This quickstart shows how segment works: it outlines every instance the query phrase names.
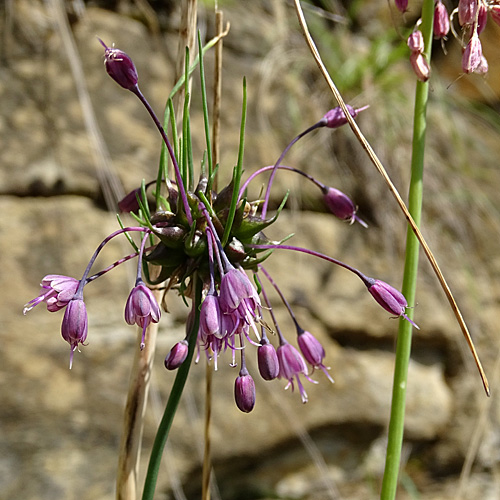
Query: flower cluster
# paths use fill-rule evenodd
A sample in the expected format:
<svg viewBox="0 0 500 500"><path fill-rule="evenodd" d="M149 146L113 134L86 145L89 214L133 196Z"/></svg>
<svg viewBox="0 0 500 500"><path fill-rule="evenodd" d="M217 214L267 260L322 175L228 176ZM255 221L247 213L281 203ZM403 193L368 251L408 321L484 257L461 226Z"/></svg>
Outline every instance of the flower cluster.
<svg viewBox="0 0 500 500"><path fill-rule="evenodd" d="M290 250L304 252L345 268L360 278L376 301L390 313L414 323L406 314L408 304L401 293L386 283L369 277L347 264L312 250L270 241L262 231L277 220L287 197L272 217L266 217L272 182L278 170L292 172L303 176L319 188L327 209L338 219L368 227L358 216L356 206L349 197L338 189L327 186L303 171L282 164L285 153L303 136L321 127L334 129L346 123L347 119L340 107L330 110L323 118L293 139L275 164L260 168L243 183L241 165L237 166L230 184L217 193L214 188L214 171L209 159L207 168L202 168L196 184L192 170L186 167L190 155L176 155L158 119L139 89L137 72L129 56L120 50L108 47L101 41L105 49L105 64L108 74L121 86L137 96L149 112L163 139L172 163L172 176L162 169L157 182L146 184L127 195L119 204L120 210L132 213L139 224L117 230L106 238L97 248L80 280L64 276L48 275L42 281L40 295L25 305L25 313L44 301L49 311L54 312L65 308L61 331L64 339L70 346L70 367L74 353L87 339L88 321L83 292L86 285L128 260L137 257L136 280L125 306L125 320L129 325L137 324L142 330L141 350L148 343L147 326L159 322L161 314L157 300L150 286L165 283L164 291L175 290L193 305L186 324L186 337L175 345L165 358L165 368L173 371L189 361L196 351L198 360L202 351L217 366L218 358L228 350L231 355L230 365L240 367L234 386L235 401L240 411L249 412L254 408L256 398L255 383L247 367L245 357L250 346L256 346L259 375L265 380L285 379L289 388L297 387L303 402L308 400L303 380L314 381L311 377L315 370L320 370L333 382L324 361L326 351L314 335L301 327L283 293L263 266L263 262L276 250ZM90 271L99 253L110 240L123 233L139 233L142 241L131 253L90 277ZM276 320L261 277L280 297L296 328L296 348L283 334ZM246 196L248 183L264 172L270 172L265 198L249 201ZM147 188L156 183L156 206L154 212L150 211ZM145 271L150 264L159 267L158 278L153 281ZM349 106L348 110L353 118L366 107L355 109ZM270 341L275 336L277 347Z"/></svg>
<svg viewBox="0 0 500 500"><path fill-rule="evenodd" d="M446 7L441 0L436 0L435 5L433 30L435 38L445 40L450 30L462 46L462 71L467 74L473 73L484 74L488 73L488 63L483 54L481 42L479 37L485 27L489 16L496 24L500 25L500 3L496 0L459 0L458 7L449 14ZM421 32L415 29L408 39L408 45L411 51L410 62L419 80L425 81L429 78L430 68L424 54L423 38ZM407 0L403 2L396 0L396 6L403 12L407 10L408 4ZM458 29L453 26L456 17L458 21Z"/></svg>

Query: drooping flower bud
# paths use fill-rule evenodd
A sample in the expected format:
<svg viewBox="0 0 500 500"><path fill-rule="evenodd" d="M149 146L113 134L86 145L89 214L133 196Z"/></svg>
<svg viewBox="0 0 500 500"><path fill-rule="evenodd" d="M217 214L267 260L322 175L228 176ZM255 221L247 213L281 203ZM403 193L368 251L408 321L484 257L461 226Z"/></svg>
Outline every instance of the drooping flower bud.
<svg viewBox="0 0 500 500"><path fill-rule="evenodd" d="M180 367L185 360L188 354L188 343L186 339L184 339L174 345L165 359L164 362L166 369L170 370L174 370Z"/></svg>
<svg viewBox="0 0 500 500"><path fill-rule="evenodd" d="M222 322L218 296L212 294L208 294L202 304L200 311L200 332L204 340L211 335L221 338L225 335L222 331Z"/></svg>
<svg viewBox="0 0 500 500"><path fill-rule="evenodd" d="M73 299L68 302L61 327L61 331L63 339L70 344L71 351L70 358L70 368L71 370L74 352L77 348L79 343L84 343L87 337L88 327L88 318L85 304L83 299Z"/></svg>
<svg viewBox="0 0 500 500"><path fill-rule="evenodd" d="M407 300L402 293L388 284L380 280L376 280L369 277L365 283L370 293L379 304L387 311L398 317L402 317L411 323L415 328L420 329L406 314L406 309L408 306Z"/></svg>
<svg viewBox="0 0 500 500"><path fill-rule="evenodd" d="M339 106L328 111L323 117L321 121L326 127L334 129L339 127L347 123L347 119L343 110L343 109ZM361 108L355 109L350 104L346 104L347 109L353 118L355 119L359 112L364 110L368 108L368 106L364 106Z"/></svg>
<svg viewBox="0 0 500 500"><path fill-rule="evenodd" d="M459 0L458 9L458 17L460 26L464 26L473 24L475 20L476 16L476 12L478 7L478 0Z"/></svg>
<svg viewBox="0 0 500 500"><path fill-rule="evenodd" d="M150 323L158 323L161 313L159 306L151 290L141 280L137 280L136 286L131 291L128 298L125 309L125 319L127 323L131 325L136 324L143 328L141 344L141 349L145 348L145 333L146 329Z"/></svg>
<svg viewBox="0 0 500 500"><path fill-rule="evenodd" d="M436 4L435 9L433 27L434 36L439 39L444 38L448 33L450 29L450 25L449 16L446 8L442 1L438 0Z"/></svg>
<svg viewBox="0 0 500 500"><path fill-rule="evenodd" d="M408 0L395 0L395 4L399 11L403 13L404 13L407 11L408 5Z"/></svg>
<svg viewBox="0 0 500 500"><path fill-rule="evenodd" d="M236 406L243 412L248 413L252 411L255 405L256 395L254 379L251 377L246 368L242 368L239 373L239 376L236 378L234 391Z"/></svg>
<svg viewBox="0 0 500 500"><path fill-rule="evenodd" d="M477 31L478 35L482 33L482 32L486 26L488 17L488 10L485 4L481 2L478 7L477 18Z"/></svg>
<svg viewBox="0 0 500 500"><path fill-rule="evenodd" d="M366 223L356 215L357 208L349 197L338 189L331 187L325 186L322 189L324 201L331 212L333 214L340 219L348 222L351 224L357 221L364 227L368 227Z"/></svg>
<svg viewBox="0 0 500 500"><path fill-rule="evenodd" d="M482 51L482 47L481 42L478 35L476 31L474 31L466 47L462 56L462 68L465 73L469 74L474 72L478 67L481 63Z"/></svg>
<svg viewBox="0 0 500 500"><path fill-rule="evenodd" d="M407 44L410 50L414 53L422 53L424 50L424 41L422 32L419 30L414 30L410 35L407 40Z"/></svg>
<svg viewBox="0 0 500 500"><path fill-rule="evenodd" d="M138 75L134 64L130 57L124 52L118 49L107 47L103 41L98 39L105 49L105 68L110 77L116 81L119 85L128 90L136 89L138 80Z"/></svg>
<svg viewBox="0 0 500 500"><path fill-rule="evenodd" d="M262 338L261 344L258 348L257 352L258 356L258 364L259 372L262 378L267 381L272 380L278 377L279 371L279 364L277 354L275 349L273 345L266 339Z"/></svg>
<svg viewBox="0 0 500 500"><path fill-rule="evenodd" d="M412 52L410 55L410 62L416 76L417 76L418 80L422 82L426 82L429 78L430 74L430 67L428 62L424 55L420 53Z"/></svg>
<svg viewBox="0 0 500 500"><path fill-rule="evenodd" d="M334 381L328 372L328 368L322 363L325 356L325 350L321 344L310 332L299 329L299 332L297 340L300 350L308 363L315 368L320 368L325 374L329 380L333 383Z"/></svg>

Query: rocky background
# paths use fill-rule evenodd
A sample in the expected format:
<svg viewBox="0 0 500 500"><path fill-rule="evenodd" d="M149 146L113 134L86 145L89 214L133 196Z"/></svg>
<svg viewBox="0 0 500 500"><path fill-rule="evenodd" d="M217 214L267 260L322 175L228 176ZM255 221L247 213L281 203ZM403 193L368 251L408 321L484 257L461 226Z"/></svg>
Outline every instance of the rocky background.
<svg viewBox="0 0 500 500"><path fill-rule="evenodd" d="M22 317L22 306L38 294L40 278L50 273L80 276L97 244L117 227L115 216L104 208L106 199L129 191L156 174L160 140L140 103L108 78L102 66L103 51L95 36L128 52L138 66L141 88L159 114L174 82L181 2L116 0L103 2L15 0L1 5L0 130L1 281L0 422L0 499L113 499L117 459L130 366L138 343L135 330L124 323L123 308L134 278L133 265L117 270L87 288L86 299L90 320L88 345L76 354L72 371L68 370L69 350L59 333L62 314L50 314L41 306ZM499 348L500 290L499 223L500 83L499 28L489 23L483 41L491 72L487 77L460 77L460 50L457 41L449 40L445 57L438 42L431 86L423 229L464 312L492 386L492 397L487 400L459 329L427 262L422 259L416 320L422 329L416 333L409 377L406 435L399 499L500 499L500 459ZM222 357L214 381L212 445L217 490L212 498L233 499L286 498L376 499L380 488L389 409L397 322L389 318L351 274L309 257L284 253L271 257L267 266L288 297L302 324L323 342L336 384L331 385L321 373L315 375L319 385L306 384L310 400L303 406L297 393L283 392L284 381L257 382L257 406L251 414L241 414L233 402L234 371ZM246 75L250 102L245 157L246 172L274 162L289 141L335 105L305 46L292 7L282 0L219 3L232 27L224 42L221 182L227 178L237 156L242 78ZM416 4L403 19L385 0L343 3L331 0L306 12L324 59L349 103L370 106L357 120L403 194L408 183L414 81L399 31L415 22ZM327 214L316 190L286 172L277 176L275 203L290 188L290 201L271 235L280 238L294 231L294 242L330 254L396 286L401 284L406 221L348 129L315 132L292 149L286 161L351 194L371 228L344 225ZM156 498L199 498L205 366L202 362L194 367L172 432ZM182 335L187 308L171 297L158 335L157 360L145 426L142 473L173 377L163 369L163 357ZM197 77L194 73L192 127L200 162L203 144ZM129 251L126 242L114 242L102 253L99 269ZM199 6L199 25L206 40L214 34L212 7ZM285 331L294 329L276 301L277 314Z"/></svg>

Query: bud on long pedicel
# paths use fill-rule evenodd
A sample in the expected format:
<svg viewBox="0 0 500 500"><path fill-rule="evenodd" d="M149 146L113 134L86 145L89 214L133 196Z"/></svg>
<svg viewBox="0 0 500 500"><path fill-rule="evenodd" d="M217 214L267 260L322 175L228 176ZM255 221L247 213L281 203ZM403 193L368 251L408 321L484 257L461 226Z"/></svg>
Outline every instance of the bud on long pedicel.
<svg viewBox="0 0 500 500"><path fill-rule="evenodd" d="M368 278L366 284L369 292L380 305L387 311L398 317L402 317L411 323L415 328L420 329L405 313L408 304L406 299L402 293L388 284L380 280L376 280L372 278Z"/></svg>
<svg viewBox="0 0 500 500"><path fill-rule="evenodd" d="M131 90L137 88L138 79L138 75L134 64L130 57L124 52L118 49L107 47L105 43L99 38L98 39L105 49L105 61L104 61L106 70L110 77L114 79L119 85L128 90Z"/></svg>
<svg viewBox="0 0 500 500"><path fill-rule="evenodd" d="M395 4L399 11L403 13L404 13L407 11L408 5L408 0L395 0Z"/></svg>

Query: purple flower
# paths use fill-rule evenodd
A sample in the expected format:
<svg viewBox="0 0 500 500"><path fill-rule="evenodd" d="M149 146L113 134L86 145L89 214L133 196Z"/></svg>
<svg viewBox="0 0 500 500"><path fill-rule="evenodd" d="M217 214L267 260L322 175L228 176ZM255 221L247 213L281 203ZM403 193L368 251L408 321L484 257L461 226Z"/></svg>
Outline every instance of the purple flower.
<svg viewBox="0 0 500 500"><path fill-rule="evenodd" d="M116 81L119 85L128 90L132 90L137 87L138 77L135 66L130 57L124 52L118 49L107 47L103 41L98 39L105 49L105 68L110 77Z"/></svg>
<svg viewBox="0 0 500 500"><path fill-rule="evenodd" d="M159 306L151 290L146 286L142 280L137 280L136 285L129 295L125 309L125 319L127 323L131 325L136 324L143 328L141 344L141 349L143 349L145 345L145 333L146 329L151 322L156 323L159 321L161 314Z"/></svg>
<svg viewBox="0 0 500 500"><path fill-rule="evenodd" d="M23 314L25 314L36 306L42 302L46 302L48 312L55 312L65 307L75 294L79 284L79 280L71 277L60 275L46 275L43 279L40 285L42 287L40 295L26 304L24 305Z"/></svg>
<svg viewBox="0 0 500 500"><path fill-rule="evenodd" d="M462 56L462 68L464 72L468 74L475 72L480 65L482 61L482 45L476 30L474 31L468 43Z"/></svg>
<svg viewBox="0 0 500 500"><path fill-rule="evenodd" d="M285 389L291 386L294 391L294 377L296 380L303 403L307 403L308 399L306 392L300 380L299 375L304 375L309 382L317 383L308 377L306 363L297 349L287 342L285 341L278 347L277 354L279 365L279 379L283 378L288 380L288 383Z"/></svg>
<svg viewBox="0 0 500 500"><path fill-rule="evenodd" d="M478 0L459 0L458 7L458 17L460 26L469 25L473 24L475 20L476 16L476 12L478 8Z"/></svg>
<svg viewBox="0 0 500 500"><path fill-rule="evenodd" d="M236 406L243 412L248 413L254 409L256 397L255 384L253 379L246 368L242 368L239 373L239 376L236 378L234 391Z"/></svg>
<svg viewBox="0 0 500 500"><path fill-rule="evenodd" d="M300 350L307 362L315 368L320 368L325 374L329 380L333 383L334 381L328 372L328 368L323 363L323 359L325 356L325 352L323 347L319 341L309 332L301 329L297 340Z"/></svg>
<svg viewBox="0 0 500 500"><path fill-rule="evenodd" d="M264 380L272 380L279 376L279 363L277 355L276 350L272 344L267 340L261 339L261 344L257 349L259 373Z"/></svg>
<svg viewBox="0 0 500 500"><path fill-rule="evenodd" d="M121 213L137 212L139 209L139 204L136 196L141 196L141 189L137 188L126 195L123 199L118 202L118 207Z"/></svg>
<svg viewBox="0 0 500 500"><path fill-rule="evenodd" d="M356 215L357 208L349 197L338 189L326 186L322 189L324 201L331 212L337 217L352 224L357 221L364 227L368 227L366 223Z"/></svg>
<svg viewBox="0 0 500 500"><path fill-rule="evenodd" d="M387 311L398 317L402 317L411 323L415 328L419 329L419 327L407 316L405 312L408 305L407 301L403 294L388 284L380 280L375 280L369 277L367 286L368 290L377 302Z"/></svg>
<svg viewBox="0 0 500 500"><path fill-rule="evenodd" d="M84 301L80 297L69 301L66 309L61 328L62 337L70 344L71 351L70 360L70 370L72 366L73 356L75 349L77 349L79 343L84 343L86 339L88 330L88 320L86 308Z"/></svg>
<svg viewBox="0 0 500 500"><path fill-rule="evenodd" d="M400 12L405 13L407 10L408 4L408 0L395 0L395 4L398 9Z"/></svg>
<svg viewBox="0 0 500 500"><path fill-rule="evenodd" d="M186 359L188 354L188 343L186 339L184 339L174 345L165 359L164 362L166 369L170 370L174 370L178 368Z"/></svg>
<svg viewBox="0 0 500 500"><path fill-rule="evenodd" d="M450 29L450 25L449 16L446 8L442 1L438 0L436 4L435 9L433 27L434 36L439 39L440 38L444 38L448 33Z"/></svg>
<svg viewBox="0 0 500 500"><path fill-rule="evenodd" d="M323 117L321 121L326 127L331 128L337 128L347 123L347 119L345 114L342 108L339 106L328 111ZM347 109L353 118L357 116L359 112L365 110L368 106L363 107L358 109L353 108L351 105L346 104Z"/></svg>
<svg viewBox="0 0 500 500"><path fill-rule="evenodd" d="M244 272L232 267L221 279L220 292L220 308L225 313L230 313L239 308L242 302L246 302L250 310L254 311L260 304L260 300L254 287Z"/></svg>
<svg viewBox="0 0 500 500"><path fill-rule="evenodd" d="M217 296L213 294L208 294L202 304L200 311L200 326L199 326L202 338L206 339L210 336L213 335L219 338L224 338L224 333L222 330L222 314L220 310L219 301Z"/></svg>

